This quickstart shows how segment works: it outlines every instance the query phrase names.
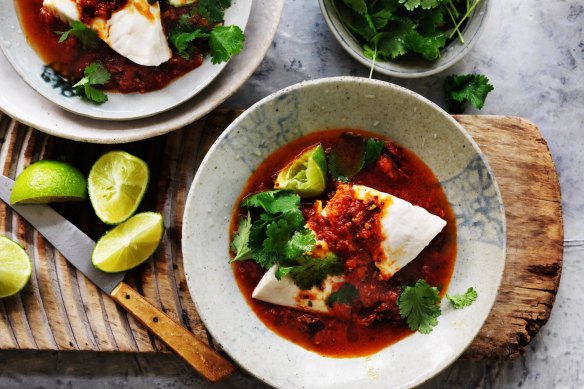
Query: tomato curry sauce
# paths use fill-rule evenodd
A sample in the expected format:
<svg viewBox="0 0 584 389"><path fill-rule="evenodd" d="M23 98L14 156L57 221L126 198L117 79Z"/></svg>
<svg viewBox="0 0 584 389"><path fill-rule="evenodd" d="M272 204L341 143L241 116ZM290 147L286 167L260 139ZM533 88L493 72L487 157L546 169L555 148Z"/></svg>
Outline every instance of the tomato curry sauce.
<svg viewBox="0 0 584 389"><path fill-rule="evenodd" d="M346 281L357 287L359 295L357 304L334 304L329 315L301 311L256 300L251 297L254 289L266 271L252 260L234 262L233 267L236 280L248 303L264 324L281 336L307 349L329 357L353 357L370 355L412 333L400 316L397 301L404 285L413 285L419 278L445 291L452 275L456 254L456 227L454 215L442 188L432 172L415 154L386 138L384 150L374 166L365 169L352 178L351 183L364 185L409 201L446 220L447 225L416 258L387 281L383 281L374 263L380 240L379 212L364 202L345 201L343 194L334 196L334 204L328 204L326 221L314 208L314 198L301 206L306 222L319 238L328 242L330 250L344 260ZM311 134L296 140L272 153L250 177L239 200L253 193L272 189L276 174L306 149L320 143L328 154L346 132L379 139L380 135L354 130L331 130ZM338 190L348 187L329 180L325 192L317 198L327 203ZM237 218L245 213L236 206L231 226L231 237L237 229ZM331 213L337 214L337 220L331 221Z"/></svg>
<svg viewBox="0 0 584 389"><path fill-rule="evenodd" d="M105 66L111 75L110 81L105 85L104 90L126 93L135 92L146 92L163 88L171 82L201 65L205 53L209 48L204 40L197 41L193 53L188 59L174 53L170 60L158 66L143 66L135 63L119 54L100 39L96 48L84 48L78 39L70 37L59 44L60 35L56 32L64 32L72 28L43 7L43 0L15 0L20 21L28 41L44 62L52 67L57 73L72 80L78 80L83 77L84 69L93 62L99 61ZM88 23L94 18L108 19L113 12L123 7L128 0L78 0L78 6L81 11L83 22ZM196 4L176 8L160 0L162 24L166 35L176 25L181 15L188 14ZM198 15L190 16L193 26L208 27L207 21Z"/></svg>

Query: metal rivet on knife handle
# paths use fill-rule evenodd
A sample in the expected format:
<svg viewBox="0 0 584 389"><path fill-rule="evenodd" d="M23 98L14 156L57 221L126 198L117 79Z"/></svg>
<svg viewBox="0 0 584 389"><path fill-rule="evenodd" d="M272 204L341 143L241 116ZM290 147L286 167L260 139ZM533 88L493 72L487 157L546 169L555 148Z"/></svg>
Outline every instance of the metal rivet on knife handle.
<svg viewBox="0 0 584 389"><path fill-rule="evenodd" d="M234 365L197 338L190 332L148 302L138 293L122 281L111 293L112 298L134 316L154 334L158 337L195 369L211 382L216 382L236 371Z"/></svg>

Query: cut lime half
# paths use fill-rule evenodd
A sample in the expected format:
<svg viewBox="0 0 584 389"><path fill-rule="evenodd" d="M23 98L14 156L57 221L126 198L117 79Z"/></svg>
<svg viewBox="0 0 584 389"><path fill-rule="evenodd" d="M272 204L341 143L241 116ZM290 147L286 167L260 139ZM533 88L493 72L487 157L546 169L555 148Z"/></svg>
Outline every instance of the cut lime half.
<svg viewBox="0 0 584 389"><path fill-rule="evenodd" d="M325 191L327 170L326 155L322 146L319 144L304 151L288 165L281 170L276 178L274 186L277 189L286 189L294 191L302 197L313 197L318 195Z"/></svg>
<svg viewBox="0 0 584 389"><path fill-rule="evenodd" d="M104 223L112 225L119 224L132 216L138 207L146 191L149 179L149 170L147 164L142 160L124 151L111 151L100 157L92 167L88 179L88 188L90 200L96 214Z"/></svg>
<svg viewBox="0 0 584 389"><path fill-rule="evenodd" d="M27 167L16 179L11 194L10 200L12 204L22 204L60 202L87 200L87 183L85 178L81 172L74 167L64 162L49 160L43 160L34 163Z"/></svg>
<svg viewBox="0 0 584 389"><path fill-rule="evenodd" d="M0 235L0 298L11 296L21 291L27 285L32 273L32 265L29 257L25 251L20 245L8 238Z"/></svg>
<svg viewBox="0 0 584 389"><path fill-rule="evenodd" d="M163 219L162 215L158 213L148 212L144 212L136 215L115 227L98 240L94 248L92 255L92 263L98 269L109 273L126 271L140 265L152 255L158 246L162 238L164 230Z"/></svg>

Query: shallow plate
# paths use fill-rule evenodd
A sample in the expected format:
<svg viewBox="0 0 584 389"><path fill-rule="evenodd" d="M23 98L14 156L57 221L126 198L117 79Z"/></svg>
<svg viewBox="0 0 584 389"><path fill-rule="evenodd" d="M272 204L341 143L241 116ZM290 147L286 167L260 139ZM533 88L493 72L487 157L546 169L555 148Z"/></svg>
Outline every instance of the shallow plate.
<svg viewBox="0 0 584 389"><path fill-rule="evenodd" d="M15 3L13 0L8 6L0 8L0 45L6 57L20 76L34 89L50 101L71 112L92 118L114 120L125 120L141 118L151 116L170 109L191 98L213 81L226 66L225 62L216 65L212 64L210 57L206 55L202 65L160 90L146 93L132 93L128 94L114 93L108 93L108 101L100 105L90 103L76 96L65 96L59 88L55 88L41 77L45 64L28 43L19 25ZM234 0L232 4L225 12L225 25L238 25L243 31L248 20L253 0Z"/></svg>
<svg viewBox="0 0 584 389"><path fill-rule="evenodd" d="M458 40L454 40L441 51L441 57L435 61L428 61L421 58L399 59L388 61L376 61L374 70L380 73L401 78L418 78L433 75L445 70L460 61L472 48L476 43L484 30L487 23L487 18L490 7L488 0L482 0L475 8L469 21L462 32L465 42L461 45ZM371 59L364 56L362 46L349 31L341 21L332 5L330 0L318 0L324 18L332 34L343 48L356 60L369 68L373 65Z"/></svg>
<svg viewBox="0 0 584 389"><path fill-rule="evenodd" d="M4 56L0 53L0 84L7 93L0 93L0 109L17 120L52 135L80 141L96 143L121 143L135 141L163 134L182 127L204 116L228 98L249 78L260 63L268 50L276 32L283 6L285 0L254 0L246 30L246 38L245 47L241 54L232 58L222 73L206 88L192 98L175 108L152 117L129 121L104 121L84 117L68 112L44 98L25 83L15 72ZM8 26L18 30L18 24L13 24Z"/></svg>
<svg viewBox="0 0 584 389"><path fill-rule="evenodd" d="M384 388L409 387L425 381L453 362L473 340L487 317L497 294L505 261L505 221L501 197L490 167L475 143L460 125L437 106L409 90L387 83L362 78L340 77L298 84L267 97L246 111L217 140L200 166L189 193L184 216L182 245L187 282L201 318L213 336L241 366L272 386L292 388ZM434 172L441 182L455 213L457 224L457 260L448 293L461 293L471 286L477 290L479 298L470 308L455 311L444 300L438 326L428 335L417 333L369 357L340 359L322 357L280 337L267 328L251 310L238 288L228 261L229 225L234 205L252 171L273 151L292 140L315 131L336 128L356 128L376 132L389 137L416 153Z"/></svg>

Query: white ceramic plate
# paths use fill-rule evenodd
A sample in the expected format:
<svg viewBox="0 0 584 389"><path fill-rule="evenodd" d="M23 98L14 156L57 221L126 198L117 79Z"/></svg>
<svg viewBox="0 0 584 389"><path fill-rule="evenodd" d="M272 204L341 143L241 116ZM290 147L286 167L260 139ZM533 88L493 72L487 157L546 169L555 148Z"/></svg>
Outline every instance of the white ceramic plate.
<svg viewBox="0 0 584 389"><path fill-rule="evenodd" d="M484 30L487 23L487 18L490 7L488 0L482 0L475 8L469 21L462 32L466 43L462 44L456 39L441 51L441 57L435 61L428 61L421 59L413 58L405 60L399 59L392 61L376 61L374 70L385 75L403 78L417 78L429 76L443 71L460 61L472 48L476 43ZM363 55L363 50L362 46L341 21L333 7L330 0L318 0L324 18L332 34L343 48L355 59L367 67L371 67L372 61Z"/></svg>
<svg viewBox="0 0 584 389"><path fill-rule="evenodd" d="M55 88L41 77L45 64L28 43L19 25L15 2L11 1L8 5L0 8L0 45L6 57L20 76L34 89L50 101L71 112L92 118L112 120L125 120L141 118L151 116L170 109L182 103L195 95L208 85L225 67L228 63L213 65L208 54L204 59L203 64L160 90L144 93L132 93L128 94L114 93L108 93L108 101L100 105L90 103L76 96L65 96L59 88ZM244 31L248 20L253 0L233 0L232 5L225 11L225 25L238 25Z"/></svg>
<svg viewBox="0 0 584 389"><path fill-rule="evenodd" d="M213 336L242 367L273 386L291 388L398 388L414 386L432 377L455 360L476 336L494 303L504 267L506 232L502 201L491 169L475 143L460 125L437 106L409 90L384 82L352 77L341 77L307 82L287 88L264 99L246 111L217 140L200 166L188 195L183 222L182 246L187 283L201 318ZM235 203L251 173L269 154L288 142L308 133L330 128L359 128L383 134L413 151L430 166L442 184L454 211L457 223L457 258L448 293L461 293L471 286L477 290L479 298L472 306L463 310L453 310L444 300L438 326L428 335L416 333L368 357L354 358L328 358L307 350L275 334L260 321L247 304L237 285L228 261L229 225Z"/></svg>
<svg viewBox="0 0 584 389"><path fill-rule="evenodd" d="M95 143L121 143L135 141L163 134L182 127L204 116L232 95L251 75L260 63L269 48L277 29L284 0L254 0L245 33L246 37L245 47L241 54L232 58L221 74L210 85L195 96L175 108L152 117L128 121L103 121L80 116L69 112L50 102L25 83L15 72L4 56L0 53L0 85L5 92L0 94L0 110L23 123L52 135L79 141ZM12 24L8 28L19 30L18 24Z"/></svg>

